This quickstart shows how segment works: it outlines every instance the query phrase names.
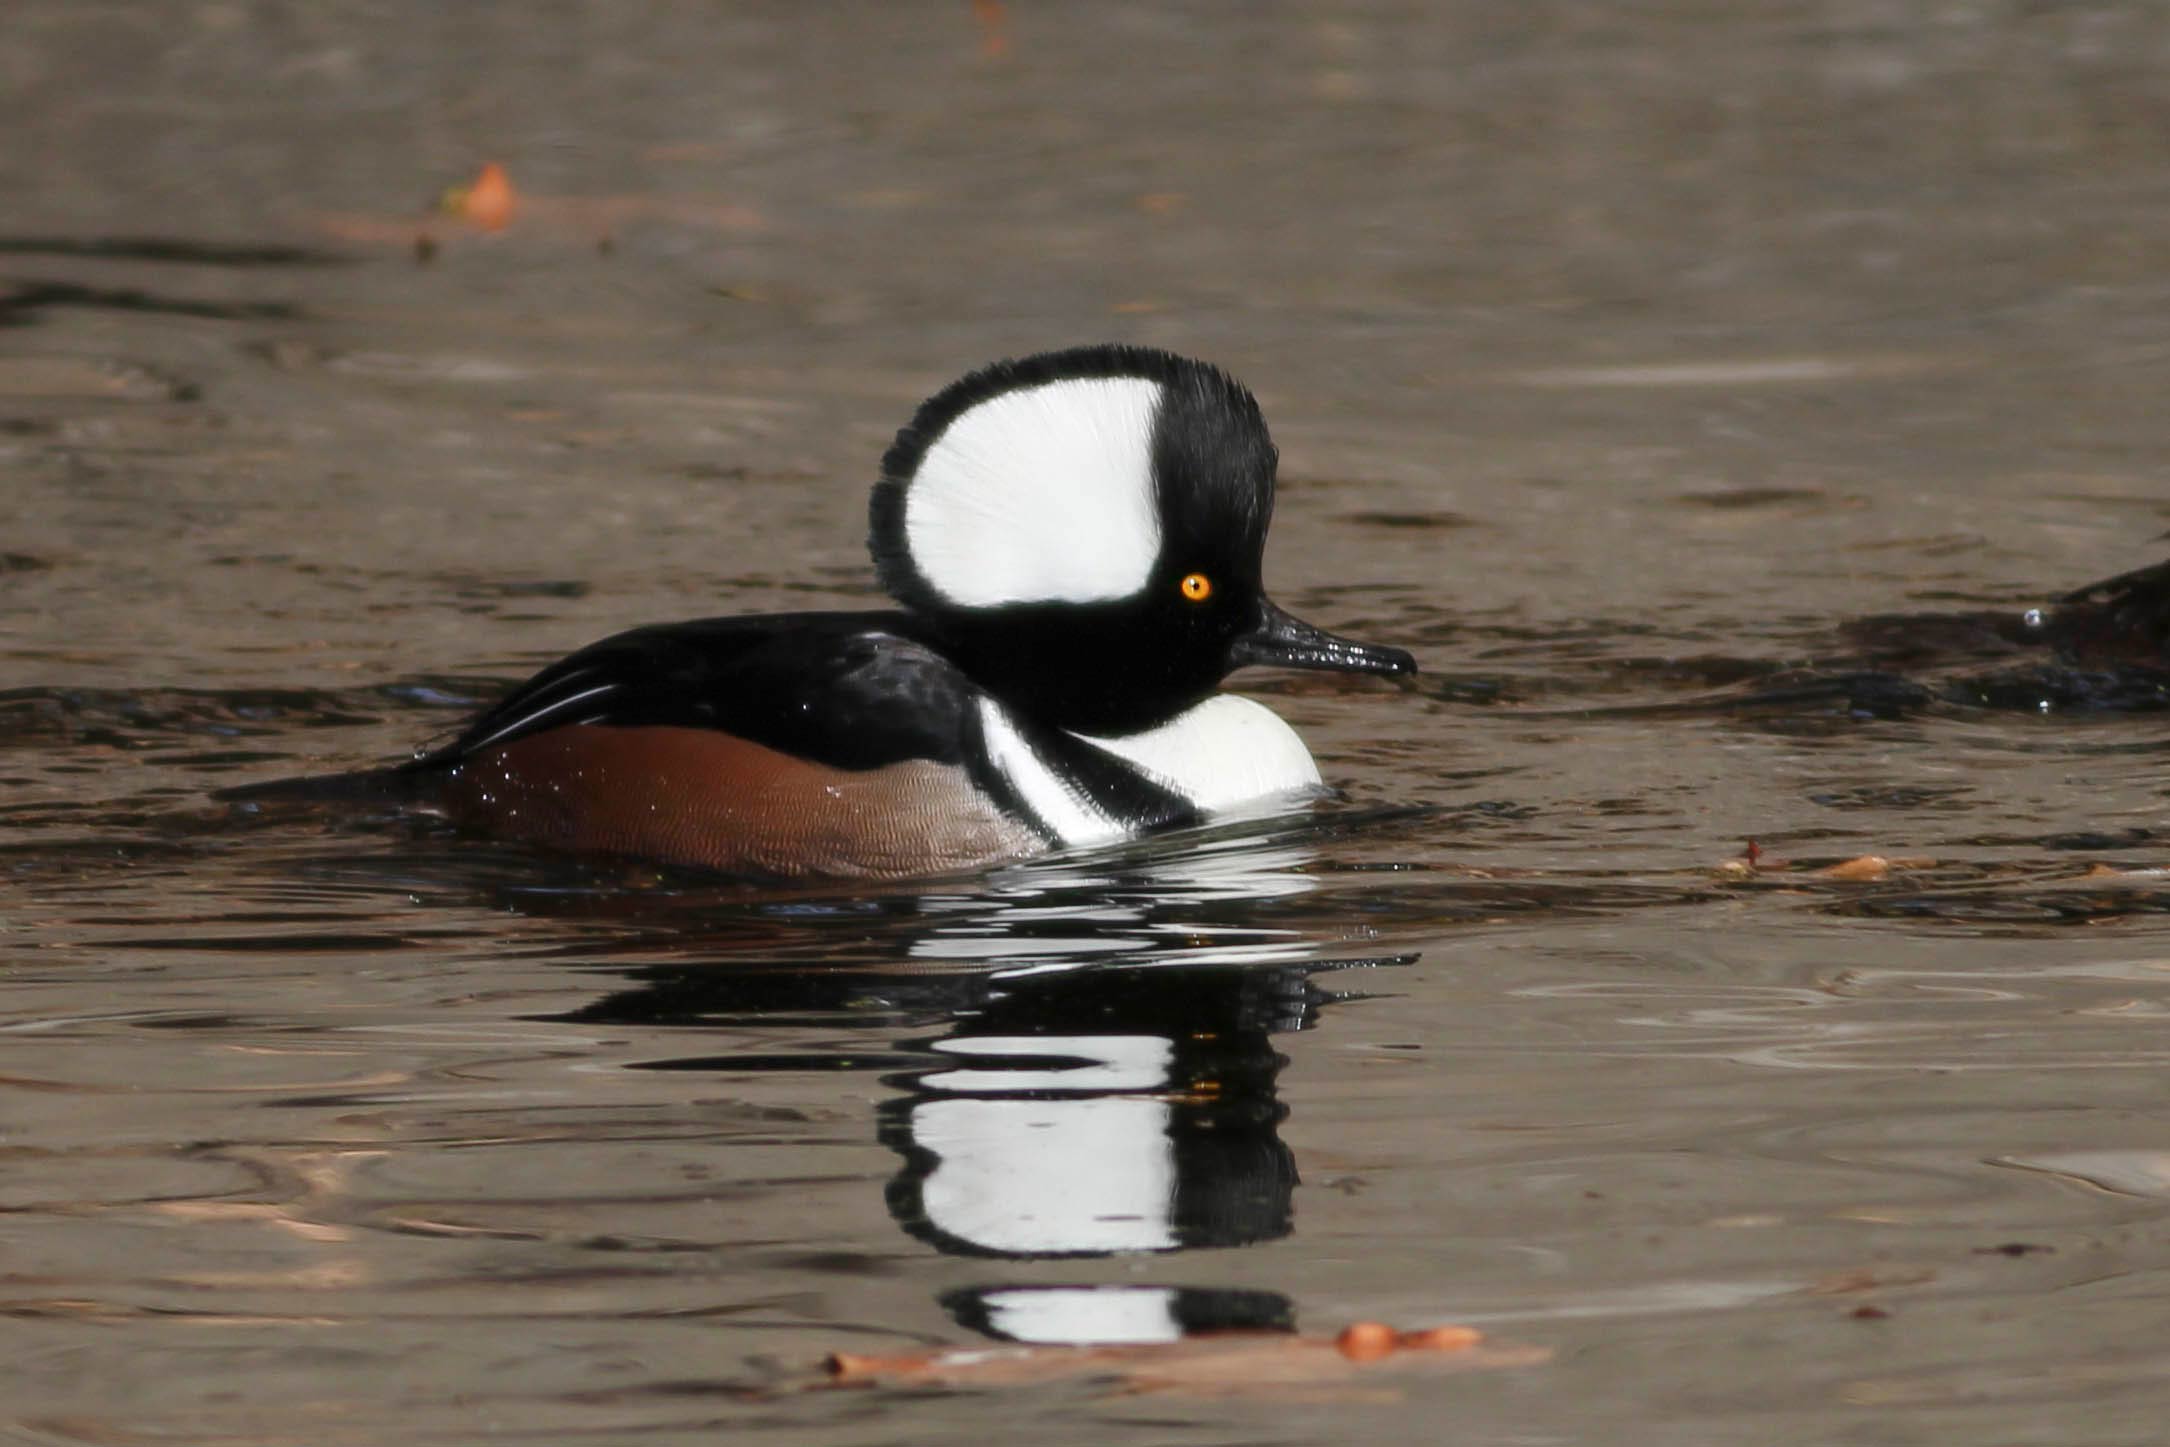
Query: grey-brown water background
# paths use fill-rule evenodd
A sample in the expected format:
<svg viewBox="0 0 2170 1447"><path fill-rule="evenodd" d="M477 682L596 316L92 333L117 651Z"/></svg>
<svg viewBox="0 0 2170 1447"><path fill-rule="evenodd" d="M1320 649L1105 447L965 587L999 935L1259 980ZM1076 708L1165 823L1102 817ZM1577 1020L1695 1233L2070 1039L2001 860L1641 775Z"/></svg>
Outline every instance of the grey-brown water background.
<svg viewBox="0 0 2170 1447"><path fill-rule="evenodd" d="M2152 4L1911 4L350 6L13 0L0 47L0 1440L45 1443L1170 1441L2152 1443L2170 1404L2170 1137L2161 714L2087 708L2027 673L1985 686L1972 662L1863 666L1843 630L1869 614L2009 608L2161 557L2170 420L2170 17ZM911 890L770 892L517 855L386 819L250 819L206 801L222 784L395 757L531 667L621 625L708 613L861 602L863 491L888 435L925 392L989 357L1112 337L1219 360L1260 392L1285 458L1268 578L1298 612L1421 655L1415 688L1242 677L1300 727L1350 802L1320 822ZM834 1351L969 1342L1052 1286L1110 1288L1086 1299L1332 1331L1348 1321L1467 1322L1555 1355L1519 1371L1393 1380L1360 1402L1119 1395L1102 1385L752 1396ZM1153 1250L1067 1252L1003 1215L1010 1110L1174 1174L1169 1239ZM498 159L526 200L501 236L424 214L435 193ZM1813 866L1869 852L1916 861L1881 882L1716 872L1749 839ZM929 1184L978 1149L980 1218L943 1218Z"/></svg>

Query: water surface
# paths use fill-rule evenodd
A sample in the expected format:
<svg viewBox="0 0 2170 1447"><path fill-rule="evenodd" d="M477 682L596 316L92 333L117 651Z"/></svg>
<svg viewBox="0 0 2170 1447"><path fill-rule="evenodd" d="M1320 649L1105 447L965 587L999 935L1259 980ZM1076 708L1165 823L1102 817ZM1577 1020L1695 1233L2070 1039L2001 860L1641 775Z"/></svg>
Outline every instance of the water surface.
<svg viewBox="0 0 2170 1447"><path fill-rule="evenodd" d="M27 0L1 32L0 185L0 867L1 1433L19 1442L929 1441L1030 1431L1050 1442L1494 1441L2139 1442L2160 1435L2169 1171L2161 680L2146 661L2076 662L2027 643L2026 608L2163 556L2170 23L2146 5L1332 7L642 7L271 9ZM1419 653L1413 684L1247 674L1238 682L1297 724L1346 798L1320 815L919 887L784 890L494 849L397 817L236 814L207 797L232 783L402 756L536 665L622 625L705 613L864 604L863 491L888 436L927 391L991 356L1112 337L1213 357L1259 391L1285 456L1269 579L1304 617ZM1128 1394L1097 1380L1013 1389L798 1391L825 1354L988 1342L1149 1340L1208 1325L1330 1333L1353 1320L1470 1324L1553 1355L1513 1371L1368 1377L1356 1398ZM493 158L523 190L513 225L485 236L429 207Z"/></svg>

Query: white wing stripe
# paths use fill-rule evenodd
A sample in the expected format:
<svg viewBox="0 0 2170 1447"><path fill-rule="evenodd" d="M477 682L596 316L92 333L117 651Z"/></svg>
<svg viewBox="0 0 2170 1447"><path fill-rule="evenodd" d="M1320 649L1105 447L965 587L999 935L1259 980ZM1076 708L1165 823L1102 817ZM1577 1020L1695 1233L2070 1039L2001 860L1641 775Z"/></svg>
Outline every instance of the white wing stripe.
<svg viewBox="0 0 2170 1447"><path fill-rule="evenodd" d="M990 758L1037 820L1066 847L1111 842L1125 837L1128 832L1116 819L1094 807L1091 801L1043 763L997 702L984 696L979 702L983 739Z"/></svg>
<svg viewBox="0 0 2170 1447"><path fill-rule="evenodd" d="M486 737L467 745L468 751L479 751L507 735L524 729L594 696L612 691L617 685L604 683L554 701L540 708L524 714L502 726Z"/></svg>

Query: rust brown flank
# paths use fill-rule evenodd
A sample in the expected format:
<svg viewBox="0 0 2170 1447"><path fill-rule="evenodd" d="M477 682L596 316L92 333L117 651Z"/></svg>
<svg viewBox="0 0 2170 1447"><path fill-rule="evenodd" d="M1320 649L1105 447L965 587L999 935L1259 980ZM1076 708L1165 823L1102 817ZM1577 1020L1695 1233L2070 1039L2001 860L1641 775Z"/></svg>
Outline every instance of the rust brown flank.
<svg viewBox="0 0 2170 1447"><path fill-rule="evenodd" d="M985 801L961 768L920 759L859 772L819 765L722 732L684 727L621 727L582 724L557 728L491 749L461 764L447 786L446 807L456 823L489 835L569 850L629 854L702 867L775 876L834 875L887 878L968 870L1045 851L1045 840Z"/></svg>

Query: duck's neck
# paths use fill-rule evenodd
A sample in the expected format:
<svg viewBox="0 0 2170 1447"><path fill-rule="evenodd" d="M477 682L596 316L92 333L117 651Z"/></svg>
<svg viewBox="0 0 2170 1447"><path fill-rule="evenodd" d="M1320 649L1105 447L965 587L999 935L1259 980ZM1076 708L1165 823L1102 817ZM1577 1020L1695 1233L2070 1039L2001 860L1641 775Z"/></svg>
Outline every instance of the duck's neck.
<svg viewBox="0 0 2170 1447"><path fill-rule="evenodd" d="M1172 646L1159 625L1123 606L1016 605L982 616L957 615L926 619L922 625L931 641L981 687L1040 724L1095 737L1129 735L1168 724L1209 697L1227 670L1225 649Z"/></svg>

